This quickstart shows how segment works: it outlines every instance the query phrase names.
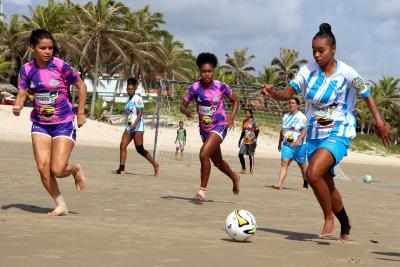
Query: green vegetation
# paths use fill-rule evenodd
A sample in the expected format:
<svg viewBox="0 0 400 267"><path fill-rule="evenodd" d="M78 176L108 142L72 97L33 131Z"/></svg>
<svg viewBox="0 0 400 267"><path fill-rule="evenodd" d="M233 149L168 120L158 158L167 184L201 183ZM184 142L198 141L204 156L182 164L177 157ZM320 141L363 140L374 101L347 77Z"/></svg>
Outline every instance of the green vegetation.
<svg viewBox="0 0 400 267"><path fill-rule="evenodd" d="M362 134L358 133L356 137L351 141L350 149L354 151L363 152L372 152L381 155L390 154L395 154L400 155L400 146L396 145L391 145L387 148L385 148L381 140L375 135L370 135Z"/></svg>

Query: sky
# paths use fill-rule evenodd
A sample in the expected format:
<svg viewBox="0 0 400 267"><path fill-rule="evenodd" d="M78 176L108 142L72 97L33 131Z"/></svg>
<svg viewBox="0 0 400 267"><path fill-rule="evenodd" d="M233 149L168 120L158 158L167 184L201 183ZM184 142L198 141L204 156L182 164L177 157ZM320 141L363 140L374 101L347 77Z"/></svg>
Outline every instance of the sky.
<svg viewBox="0 0 400 267"><path fill-rule="evenodd" d="M330 1L308 0L158 0L122 0L121 2L135 10L149 4L152 12L163 12L167 24L161 26L185 44L186 48L191 49L195 55L201 52L212 52L216 54L221 64L225 64L225 53L232 55L235 50L247 47L248 53L257 56L249 63L259 71L265 66L269 66L272 59L278 56L280 47L294 49L300 52L300 57L312 62L311 40L318 31L319 25L324 22L330 23L337 42L337 49L336 58L355 68L365 79L377 81L384 76L392 76L399 77L400 67L400 0L338 0ZM29 15L29 6L46 5L48 0L4 0L4 13L8 16L15 13ZM85 3L89 1L73 0L74 3Z"/></svg>

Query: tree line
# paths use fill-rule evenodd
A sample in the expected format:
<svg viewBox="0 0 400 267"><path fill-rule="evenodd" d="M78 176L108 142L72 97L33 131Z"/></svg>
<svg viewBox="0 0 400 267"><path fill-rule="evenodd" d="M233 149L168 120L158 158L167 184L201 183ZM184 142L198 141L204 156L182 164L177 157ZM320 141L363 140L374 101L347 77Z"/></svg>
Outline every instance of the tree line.
<svg viewBox="0 0 400 267"><path fill-rule="evenodd" d="M57 43L58 56L72 65L83 77L93 79L93 93L89 117L93 118L97 88L99 77L107 78L116 75L120 78L117 85L121 86L125 78L134 76L147 85L158 79L181 80L190 82L198 79L199 73L193 52L164 28L166 24L164 16L161 12L151 12L148 5L134 10L120 2L111 0L89 1L83 4L76 4L69 0L62 2L49 0L46 6L29 7L30 16L14 14L7 18L3 17L0 23L0 74L16 86L20 67L32 58L29 46L29 37L33 29L42 28L52 33ZM215 72L216 79L229 84L240 85L250 85L266 83L273 84L278 87L285 87L306 60L300 58L299 52L292 49L281 48L278 56L257 73L251 62L256 57L248 53L248 48L241 48L230 54L225 54L225 63L218 66ZM386 121L390 124L394 136L400 138L400 78L385 76L378 81L369 81L373 95ZM357 119L362 132L371 132L374 128L372 117L363 101L359 99L356 106Z"/></svg>

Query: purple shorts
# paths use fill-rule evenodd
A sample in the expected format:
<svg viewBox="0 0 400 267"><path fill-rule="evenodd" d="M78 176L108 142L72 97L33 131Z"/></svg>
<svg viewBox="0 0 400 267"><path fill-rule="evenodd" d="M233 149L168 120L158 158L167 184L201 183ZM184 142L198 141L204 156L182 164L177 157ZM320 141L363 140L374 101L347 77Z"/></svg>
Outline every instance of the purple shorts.
<svg viewBox="0 0 400 267"><path fill-rule="evenodd" d="M41 124L34 122L32 123L31 134L40 134L48 136L52 139L58 138L61 137L65 137L69 139L75 143L76 141L76 129L74 124L74 121L58 124L51 124L49 125L45 124Z"/></svg>
<svg viewBox="0 0 400 267"><path fill-rule="evenodd" d="M226 125L217 125L209 131L207 132L200 130L200 135L203 142L206 140L209 134L209 133L213 132L217 134L221 137L222 141L223 141L226 136L227 132L227 128Z"/></svg>

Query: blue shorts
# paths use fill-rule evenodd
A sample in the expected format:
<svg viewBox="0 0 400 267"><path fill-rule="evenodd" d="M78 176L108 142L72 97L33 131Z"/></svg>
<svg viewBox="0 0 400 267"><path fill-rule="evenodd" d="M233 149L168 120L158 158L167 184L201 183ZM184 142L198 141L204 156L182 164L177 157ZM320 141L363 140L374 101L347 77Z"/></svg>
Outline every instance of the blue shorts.
<svg viewBox="0 0 400 267"><path fill-rule="evenodd" d="M203 142L206 140L210 132L212 132L216 133L221 137L222 141L223 141L226 136L227 132L227 128L226 125L217 125L209 131L207 132L200 130L200 135Z"/></svg>
<svg viewBox="0 0 400 267"><path fill-rule="evenodd" d="M316 151L322 148L327 150L331 153L335 160L335 166L340 163L341 160L347 155L347 151L349 147L351 139L344 137L335 136L331 136L323 139L307 139L307 156L309 163ZM330 170L333 175L335 175L333 166Z"/></svg>
<svg viewBox="0 0 400 267"><path fill-rule="evenodd" d="M76 141L76 130L75 125L73 120L69 122L58 124L41 124L34 122L32 123L31 134L40 134L45 135L53 139L61 137L65 137L69 139L75 143Z"/></svg>
<svg viewBox="0 0 400 267"><path fill-rule="evenodd" d="M137 132L144 132L144 121L142 118L136 127L135 130L132 130L130 127L130 125L126 124L125 129L126 127L126 130L130 135L132 139L134 138L134 134Z"/></svg>
<svg viewBox="0 0 400 267"><path fill-rule="evenodd" d="M281 154L281 159L284 160L288 159L291 160L295 160L298 164L302 165L306 163L306 144L302 144L302 145L297 147L289 146L284 144L282 145Z"/></svg>

